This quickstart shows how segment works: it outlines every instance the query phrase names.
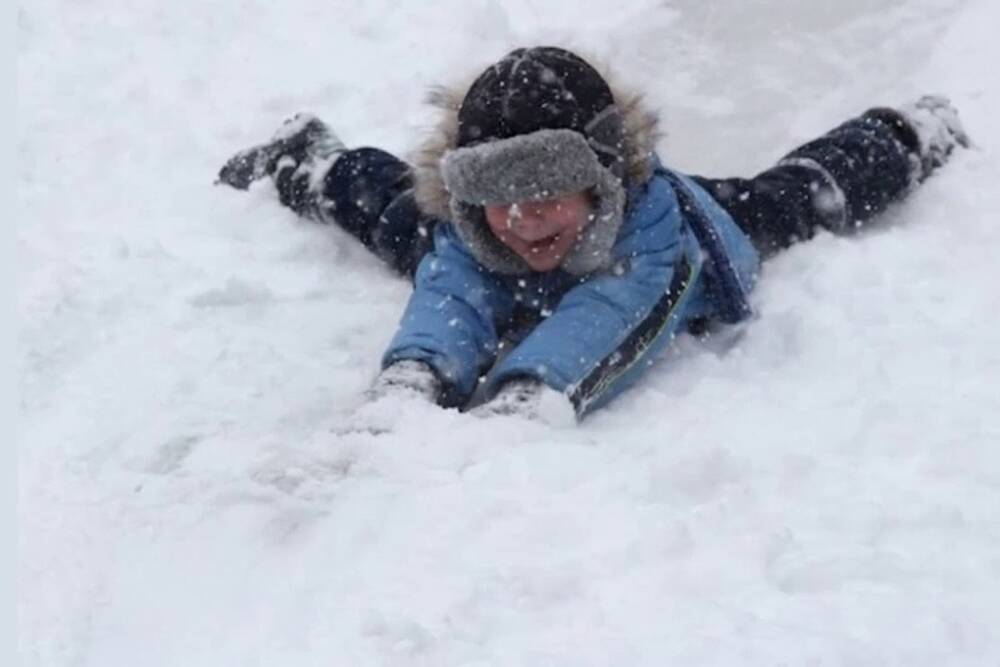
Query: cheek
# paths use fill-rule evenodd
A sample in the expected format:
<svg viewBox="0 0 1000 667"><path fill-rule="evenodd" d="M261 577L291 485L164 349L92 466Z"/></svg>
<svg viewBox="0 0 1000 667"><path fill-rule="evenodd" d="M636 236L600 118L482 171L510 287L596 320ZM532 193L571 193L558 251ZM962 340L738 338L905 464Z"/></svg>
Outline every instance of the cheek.
<svg viewBox="0 0 1000 667"><path fill-rule="evenodd" d="M487 225L495 236L500 239L506 241L517 236L515 227L510 217L509 211L507 207L484 207L484 215Z"/></svg>
<svg viewBox="0 0 1000 667"><path fill-rule="evenodd" d="M488 206L484 208L484 213L488 226L495 232L501 231L507 227L507 215L506 210L498 212L497 207Z"/></svg>
<svg viewBox="0 0 1000 667"><path fill-rule="evenodd" d="M592 208L587 204L580 204L564 208L559 214L560 226L564 231L578 233L588 226L592 218Z"/></svg>

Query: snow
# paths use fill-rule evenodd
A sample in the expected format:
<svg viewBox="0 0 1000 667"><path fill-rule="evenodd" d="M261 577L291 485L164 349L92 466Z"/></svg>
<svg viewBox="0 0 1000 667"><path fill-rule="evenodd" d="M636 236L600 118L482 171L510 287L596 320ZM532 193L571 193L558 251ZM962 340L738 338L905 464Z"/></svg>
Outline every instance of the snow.
<svg viewBox="0 0 1000 667"><path fill-rule="evenodd" d="M610 15L599 2L218 2L187 3L31 0L17 9L16 184L20 427L18 468L19 654L23 665L628 665L705 664L995 665L1000 659L1000 345L999 191L1000 86L995 73L1000 6L990 0L624 2ZM752 172L854 112L940 90L955 99L977 148L960 155L871 231L851 240L824 236L771 262L754 297L757 321L703 344L682 338L645 383L582 424L475 417L401 401L361 405L409 290L341 231L296 221L264 183L245 194L211 185L228 155L269 136L284 117L302 109L319 113L346 142L406 151L430 122L421 100L427 85L465 76L515 46L545 42L581 48L647 92L669 130L660 152L675 167L721 175Z"/></svg>

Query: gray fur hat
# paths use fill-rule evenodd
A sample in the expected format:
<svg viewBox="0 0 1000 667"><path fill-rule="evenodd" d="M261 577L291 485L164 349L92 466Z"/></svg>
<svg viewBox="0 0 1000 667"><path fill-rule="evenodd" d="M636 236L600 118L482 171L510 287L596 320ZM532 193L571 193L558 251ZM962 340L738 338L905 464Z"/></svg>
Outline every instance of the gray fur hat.
<svg viewBox="0 0 1000 667"><path fill-rule="evenodd" d="M461 99L453 92L439 89L431 100L446 112L437 136L426 145L416 161L416 195L424 212L453 221L459 234L486 269L506 274L530 273L530 266L492 234L485 220L483 205L544 199L585 190L595 196L595 218L560 267L579 276L610 266L610 253L623 220L628 183L645 181L651 170L651 157L656 138L656 117L641 108L638 96L616 96L604 77L577 55L551 46L513 51L479 75Z"/></svg>

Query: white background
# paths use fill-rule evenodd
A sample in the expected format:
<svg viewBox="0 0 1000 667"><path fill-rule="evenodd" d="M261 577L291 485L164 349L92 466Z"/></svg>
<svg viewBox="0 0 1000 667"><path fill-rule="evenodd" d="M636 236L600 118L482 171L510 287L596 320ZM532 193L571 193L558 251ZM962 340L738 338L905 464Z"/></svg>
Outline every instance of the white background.
<svg viewBox="0 0 1000 667"><path fill-rule="evenodd" d="M1000 661L1000 269L995 259L1000 238L1000 87L996 71L1000 7L993 0L513 2L202 2L28 0L17 10L17 216L19 438L19 651L24 665L662 665L666 664L995 665ZM768 264L753 301L760 315L729 346L682 339L641 385L576 428L470 416L403 402L366 413L388 434L345 433L408 295L408 288L343 232L295 220L265 182L246 193L211 186L216 170L233 151L264 139L292 112L312 109L352 145L370 144L406 154L431 121L420 100L431 83L462 80L515 46L540 43L568 45L607 65L661 109L667 132L659 152L669 166L712 175L751 175L799 143L874 104L895 104L929 91L952 95L976 143L870 231L852 239L820 237Z"/></svg>

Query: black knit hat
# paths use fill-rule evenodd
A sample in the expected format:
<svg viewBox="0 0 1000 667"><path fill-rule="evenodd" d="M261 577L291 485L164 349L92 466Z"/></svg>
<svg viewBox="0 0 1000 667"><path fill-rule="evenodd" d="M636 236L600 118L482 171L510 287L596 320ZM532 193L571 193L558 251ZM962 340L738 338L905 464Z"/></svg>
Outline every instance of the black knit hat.
<svg viewBox="0 0 1000 667"><path fill-rule="evenodd" d="M623 129L618 115L605 113L614 108L615 100L607 83L595 69L577 55L556 47L533 47L514 50L484 71L473 83L462 102L458 115L457 147L461 147L528 134L544 129L569 129L580 133L589 140L601 163L620 178L624 176L621 153Z"/></svg>

